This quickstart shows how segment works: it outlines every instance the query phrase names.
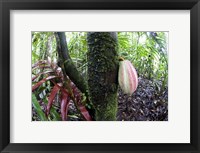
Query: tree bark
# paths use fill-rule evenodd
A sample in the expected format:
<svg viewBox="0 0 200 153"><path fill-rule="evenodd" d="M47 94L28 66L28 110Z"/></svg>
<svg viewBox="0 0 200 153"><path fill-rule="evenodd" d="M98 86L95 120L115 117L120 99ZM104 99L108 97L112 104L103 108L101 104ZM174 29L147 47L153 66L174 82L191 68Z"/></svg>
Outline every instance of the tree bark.
<svg viewBox="0 0 200 153"><path fill-rule="evenodd" d="M66 74L78 88L83 94L84 92L87 97L88 95L88 90L87 85L85 79L81 76L73 62L71 58L70 57L68 50L66 39L65 33L63 32L56 32L55 34L57 45L57 49L59 58L59 62L62 68L63 65Z"/></svg>
<svg viewBox="0 0 200 153"><path fill-rule="evenodd" d="M69 54L67 45L65 33L63 32L56 32L55 35L57 44L57 48L59 59L60 66L61 66L63 71L77 87L81 92L85 94L87 101L88 106L86 106L87 109L89 113L93 120L95 120L94 115L94 109L92 104L91 103L89 98L88 87L87 83L85 79L79 72L73 62ZM89 106L91 107L88 107Z"/></svg>
<svg viewBox="0 0 200 153"><path fill-rule="evenodd" d="M103 121L112 121L116 120L116 116L118 103L117 101L118 81L118 69L119 65L117 49L118 47L117 36L115 32L89 32L87 35L87 40L89 48L88 53L88 83L90 99L92 102L95 108L95 116L96 120Z"/></svg>

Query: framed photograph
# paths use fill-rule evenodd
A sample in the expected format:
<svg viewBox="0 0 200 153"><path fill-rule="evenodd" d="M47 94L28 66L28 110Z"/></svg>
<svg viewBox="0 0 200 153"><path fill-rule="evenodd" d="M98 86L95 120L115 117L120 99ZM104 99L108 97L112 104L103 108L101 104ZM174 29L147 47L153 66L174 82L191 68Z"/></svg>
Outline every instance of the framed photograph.
<svg viewBox="0 0 200 153"><path fill-rule="evenodd" d="M200 148L199 113L200 108L198 91L199 85L199 53L200 2L196 0L176 0L172 1L138 0L79 1L61 0L1 0L0 5L0 41L0 98L0 130L0 152L108 152L191 152L198 153Z"/></svg>

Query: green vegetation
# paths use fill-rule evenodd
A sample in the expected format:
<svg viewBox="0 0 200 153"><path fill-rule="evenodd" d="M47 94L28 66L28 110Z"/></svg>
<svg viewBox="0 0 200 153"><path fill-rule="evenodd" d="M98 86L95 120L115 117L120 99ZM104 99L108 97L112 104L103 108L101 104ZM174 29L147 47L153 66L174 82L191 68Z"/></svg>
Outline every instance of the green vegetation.
<svg viewBox="0 0 200 153"><path fill-rule="evenodd" d="M35 121L41 120L42 121L81 120L95 120L94 110L97 106L88 95L87 85L82 87L80 81L80 85L75 83L76 79L72 79L69 74L69 68L67 71L66 66L67 60L60 57L58 50L58 41L56 38L56 33L52 32L32 32L32 107L32 120ZM121 57L130 61L134 66L137 71L139 78L145 79L151 81L157 97L161 96L168 88L168 32L117 32L118 45L114 47L117 51L114 58L109 55L109 52L103 52L106 50L102 50L101 56L105 55L106 60L102 60L101 64L105 62L112 64L106 68L110 69L113 63L117 65L113 65L114 69L118 68L118 62L115 60ZM90 72L91 63L92 53L88 51L97 49L92 47L88 42L95 42L100 40L87 41L87 32L65 32L67 48L67 51L70 57L69 58L79 73L82 78L87 82L96 77ZM103 47L100 45L98 49L109 48L112 50L112 43L105 43L99 43L105 46ZM114 102L115 109L108 104L108 107L105 113L110 111L113 115L112 109L116 110L116 103ZM99 90L103 91L109 89L108 93L113 86L108 85ZM114 87L112 98L116 99L116 95L117 88ZM109 74L100 76L101 72L97 76L104 77L108 77L113 75ZM103 93L98 92L96 95L96 100L103 98L97 96ZM98 115L102 118L101 110L97 110ZM98 107L102 107L105 103L100 106L98 102ZM104 68L101 66L98 69ZM104 72L105 68L101 71ZM110 59L106 58L110 56ZM95 92L91 93L95 95Z"/></svg>

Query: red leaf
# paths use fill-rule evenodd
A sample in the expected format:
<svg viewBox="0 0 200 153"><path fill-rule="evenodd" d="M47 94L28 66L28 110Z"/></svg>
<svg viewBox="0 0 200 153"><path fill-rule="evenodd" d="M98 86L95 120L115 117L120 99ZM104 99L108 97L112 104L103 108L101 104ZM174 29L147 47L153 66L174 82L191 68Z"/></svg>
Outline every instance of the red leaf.
<svg viewBox="0 0 200 153"><path fill-rule="evenodd" d="M35 75L37 76L32 77L32 81L33 81L40 75Z"/></svg>
<svg viewBox="0 0 200 153"><path fill-rule="evenodd" d="M47 61L43 60L45 61L39 61L32 65L32 69L42 64L48 64Z"/></svg>
<svg viewBox="0 0 200 153"><path fill-rule="evenodd" d="M42 84L48 80L56 78L56 76L48 76L48 77L43 79L37 83L33 86L32 87L32 92L36 89Z"/></svg>
<svg viewBox="0 0 200 153"><path fill-rule="evenodd" d="M39 76L42 74L52 73L54 71L50 70L49 71L41 72L36 75L33 77L32 76L32 81L33 81Z"/></svg>
<svg viewBox="0 0 200 153"><path fill-rule="evenodd" d="M39 67L35 67L31 69L34 70L37 68L43 69L48 68L52 68L50 66L44 65L40 65Z"/></svg>
<svg viewBox="0 0 200 153"><path fill-rule="evenodd" d="M72 88L75 99L76 102L78 106L80 111L84 118L88 121L92 121L92 119L89 113L86 108L81 102L81 97L80 93L78 89L72 81L71 83L71 88Z"/></svg>
<svg viewBox="0 0 200 153"><path fill-rule="evenodd" d="M83 105L79 103L78 105L79 107L79 111L80 109L81 113L87 121L92 121L92 119L89 113L85 107L84 105L83 107Z"/></svg>
<svg viewBox="0 0 200 153"><path fill-rule="evenodd" d="M68 112L69 101L68 94L66 92L62 92L61 108L61 114L63 122L64 121L68 118L66 117Z"/></svg>
<svg viewBox="0 0 200 153"><path fill-rule="evenodd" d="M52 79L51 82L61 90L61 91L66 93L67 95L68 93L68 91L63 87L62 83L55 83Z"/></svg>
<svg viewBox="0 0 200 153"><path fill-rule="evenodd" d="M72 83L71 82L71 86L74 94L75 99L74 103L75 102L79 108L80 111L84 118L88 121L92 121L92 119L89 113L85 107L81 102L81 97L80 92L79 92L77 87ZM54 84L56 86L61 89L63 94L67 94L68 96L68 94L67 90L62 87L59 86L61 85L54 83L56 82L52 81ZM62 103L61 104L62 106Z"/></svg>
<svg viewBox="0 0 200 153"><path fill-rule="evenodd" d="M69 104L70 98L67 96L69 96L68 92L62 87L62 84L58 83L54 83L56 82L52 81L56 87L60 89L62 93L61 102L61 113L62 119L63 121L67 119L67 116L66 118L68 111Z"/></svg>
<svg viewBox="0 0 200 153"><path fill-rule="evenodd" d="M53 101L57 93L60 89L58 86L54 86L52 90L51 91L50 95L48 99L48 102L46 112L47 116L49 114Z"/></svg>

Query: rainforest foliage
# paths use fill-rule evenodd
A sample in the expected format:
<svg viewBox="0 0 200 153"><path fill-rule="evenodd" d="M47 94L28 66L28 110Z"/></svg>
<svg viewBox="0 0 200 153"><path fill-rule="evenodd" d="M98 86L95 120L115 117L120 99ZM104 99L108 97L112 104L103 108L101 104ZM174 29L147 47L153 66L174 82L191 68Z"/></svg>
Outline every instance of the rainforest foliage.
<svg viewBox="0 0 200 153"><path fill-rule="evenodd" d="M116 32L116 39L108 39L107 32L96 33L97 36L106 35L106 39L101 39L101 43L95 44L99 40L87 32L32 32L32 121L80 121L103 120L116 120L120 121L125 120L168 120L168 32ZM128 60L133 64L137 72L139 80L138 88L131 96L124 94L115 82L108 83L103 85L102 89L94 84L89 83L94 81L95 76L100 80L106 77L109 81L109 77L116 76L118 69L118 59L121 58ZM96 54L105 58L97 68L102 68L102 63L111 63L108 68L114 67L112 73L94 73L94 66L91 66L91 61L96 61ZM103 92L109 95L115 102L111 104L106 99L102 97ZM97 107L101 109L105 111L97 110ZM111 31L110 36L114 37ZM114 108L115 113L111 112Z"/></svg>

